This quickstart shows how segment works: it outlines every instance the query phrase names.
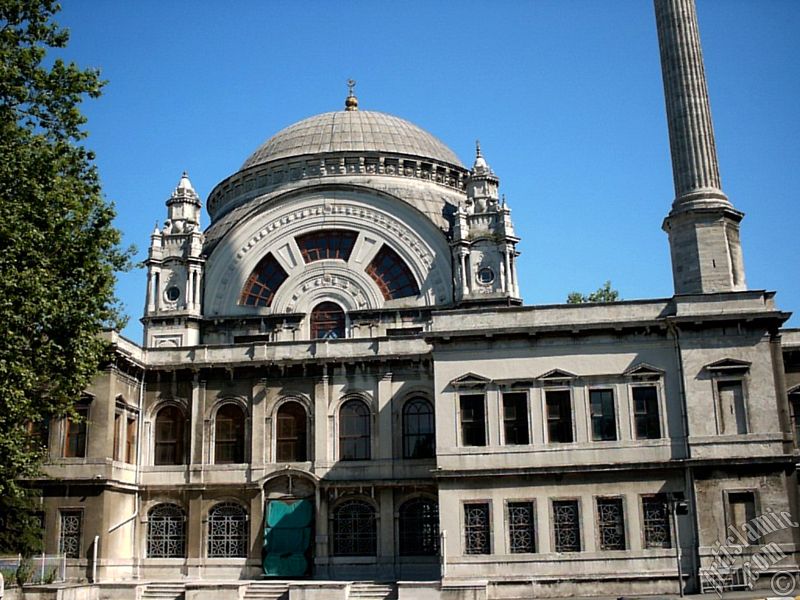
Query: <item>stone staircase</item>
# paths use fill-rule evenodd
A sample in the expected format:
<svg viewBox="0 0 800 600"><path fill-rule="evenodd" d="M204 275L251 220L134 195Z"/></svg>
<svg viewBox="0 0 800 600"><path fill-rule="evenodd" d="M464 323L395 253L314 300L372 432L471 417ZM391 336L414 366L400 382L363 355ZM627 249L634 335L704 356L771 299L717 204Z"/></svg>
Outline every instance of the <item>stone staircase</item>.
<svg viewBox="0 0 800 600"><path fill-rule="evenodd" d="M390 583L362 582L353 582L350 586L348 600L397 600L398 596L396 586Z"/></svg>
<svg viewBox="0 0 800 600"><path fill-rule="evenodd" d="M183 582L158 582L147 584L141 594L141 600L183 600L185 597L185 588Z"/></svg>
<svg viewBox="0 0 800 600"><path fill-rule="evenodd" d="M244 600L288 600L289 596L289 582L254 581L249 584L244 595Z"/></svg>

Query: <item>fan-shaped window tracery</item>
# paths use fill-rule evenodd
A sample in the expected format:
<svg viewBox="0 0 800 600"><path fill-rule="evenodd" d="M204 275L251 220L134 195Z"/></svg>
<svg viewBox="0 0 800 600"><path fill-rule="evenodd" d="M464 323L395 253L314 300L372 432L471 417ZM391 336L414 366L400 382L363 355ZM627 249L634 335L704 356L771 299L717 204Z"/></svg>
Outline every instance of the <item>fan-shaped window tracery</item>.
<svg viewBox="0 0 800 600"><path fill-rule="evenodd" d="M325 259L333 259L348 260L353 248L358 234L354 231L344 230L323 230L309 233L297 237L296 241L305 262L308 263Z"/></svg>
<svg viewBox="0 0 800 600"><path fill-rule="evenodd" d="M270 306L277 291L289 276L273 255L269 253L261 260L248 279L243 288L240 298L240 304L251 306L266 307Z"/></svg>
<svg viewBox="0 0 800 600"><path fill-rule="evenodd" d="M396 252L388 246L384 244L367 267L366 271L378 286L385 299L388 300L419 295L419 288L413 274L408 266Z"/></svg>
<svg viewBox="0 0 800 600"><path fill-rule="evenodd" d="M343 309L337 304L333 302L322 302L312 310L310 319L312 339L340 339L345 337L346 333L346 318Z"/></svg>

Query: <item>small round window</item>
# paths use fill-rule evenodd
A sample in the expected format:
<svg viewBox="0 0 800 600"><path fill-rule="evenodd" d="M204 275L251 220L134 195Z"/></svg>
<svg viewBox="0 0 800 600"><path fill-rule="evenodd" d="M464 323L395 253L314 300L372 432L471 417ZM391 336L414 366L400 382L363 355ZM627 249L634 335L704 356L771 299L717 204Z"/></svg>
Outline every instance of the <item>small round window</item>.
<svg viewBox="0 0 800 600"><path fill-rule="evenodd" d="M483 267L478 272L478 279L480 283L485 284L489 284L494 281L495 275L492 269L488 267Z"/></svg>
<svg viewBox="0 0 800 600"><path fill-rule="evenodd" d="M170 286L166 291L166 296L169 301L176 301L180 296L180 289L176 286Z"/></svg>

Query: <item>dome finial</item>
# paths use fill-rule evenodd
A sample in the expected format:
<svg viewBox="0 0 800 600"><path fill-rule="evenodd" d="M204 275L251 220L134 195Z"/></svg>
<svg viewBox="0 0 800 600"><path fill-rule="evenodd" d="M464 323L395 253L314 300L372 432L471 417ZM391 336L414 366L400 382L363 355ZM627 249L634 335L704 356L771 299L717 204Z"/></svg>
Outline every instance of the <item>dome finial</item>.
<svg viewBox="0 0 800 600"><path fill-rule="evenodd" d="M348 79L347 83L348 87L348 95L345 101L345 111L358 111L358 100L354 94L354 88L356 84L356 81L352 79Z"/></svg>
<svg viewBox="0 0 800 600"><path fill-rule="evenodd" d="M481 152L480 143L479 139L476 139L476 158L480 157L482 156Z"/></svg>

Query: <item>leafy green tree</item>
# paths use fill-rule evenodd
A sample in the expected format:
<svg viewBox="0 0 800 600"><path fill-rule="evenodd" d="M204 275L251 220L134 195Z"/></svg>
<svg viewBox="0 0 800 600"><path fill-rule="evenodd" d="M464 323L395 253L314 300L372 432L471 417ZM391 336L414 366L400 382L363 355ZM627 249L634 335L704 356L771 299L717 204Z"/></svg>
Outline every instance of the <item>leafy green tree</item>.
<svg viewBox="0 0 800 600"><path fill-rule="evenodd" d="M619 293L617 290L612 289L610 281L606 281L598 290L587 295L575 291L570 293L567 298L567 304L614 302L620 300Z"/></svg>
<svg viewBox="0 0 800 600"><path fill-rule="evenodd" d="M0 227L0 525L2 550L32 553L38 520L33 517L34 493L19 481L39 476L44 445L30 434L53 418L74 414L73 405L95 376L106 349L98 334L103 328L123 325L120 308L114 296L115 272L129 267L131 251L120 249L120 232L113 226L114 210L102 195L93 154L83 144L85 118L78 108L85 97L98 98L103 83L97 71L47 57L47 50L65 48L69 35L52 20L59 7L53 0L0 0Z"/></svg>

